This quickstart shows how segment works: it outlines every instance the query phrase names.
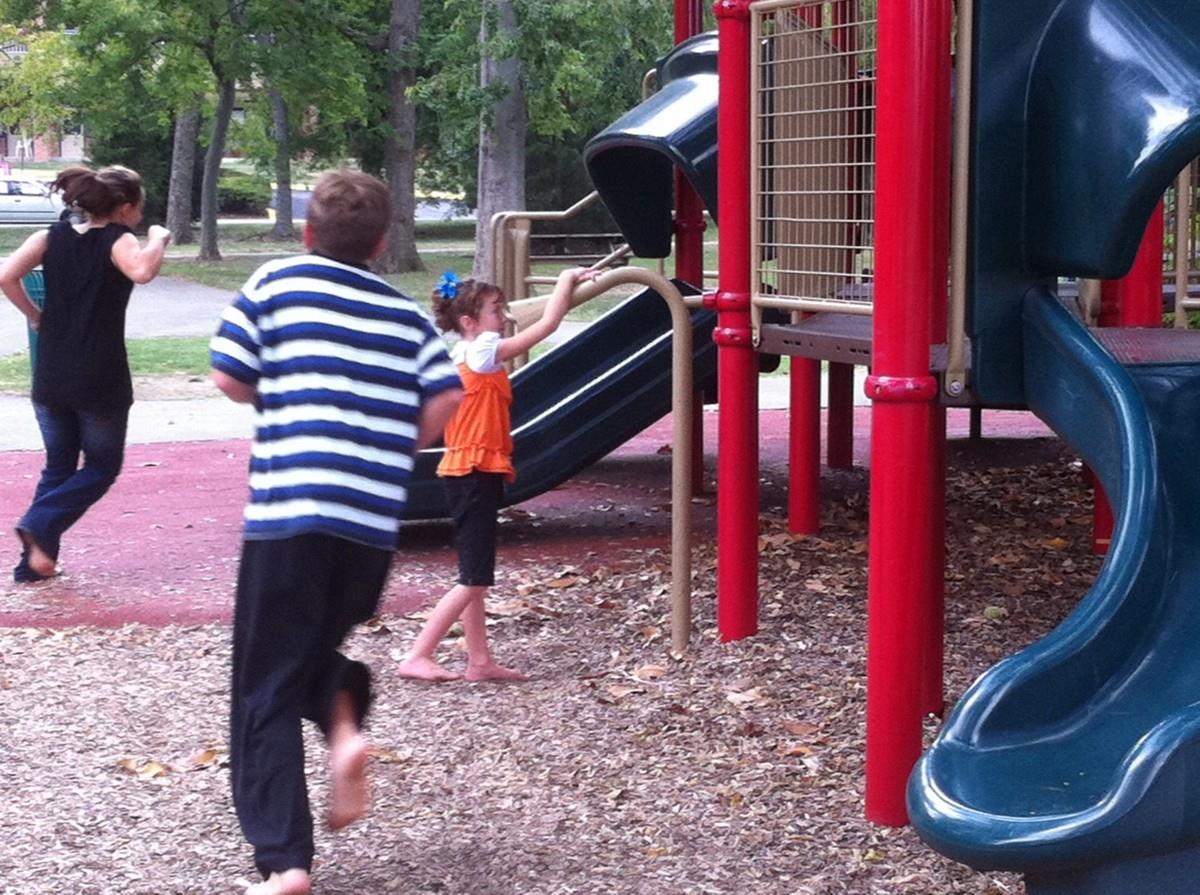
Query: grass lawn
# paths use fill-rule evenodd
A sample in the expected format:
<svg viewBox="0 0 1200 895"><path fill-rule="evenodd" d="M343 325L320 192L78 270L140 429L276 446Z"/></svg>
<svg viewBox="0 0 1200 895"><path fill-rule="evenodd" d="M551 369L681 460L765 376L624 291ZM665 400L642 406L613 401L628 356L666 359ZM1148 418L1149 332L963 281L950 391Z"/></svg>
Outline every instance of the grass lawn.
<svg viewBox="0 0 1200 895"><path fill-rule="evenodd" d="M211 367L208 350L209 336L133 340L126 342L132 375L139 376L206 375ZM27 391L31 381L30 358L27 351L0 358L0 391Z"/></svg>

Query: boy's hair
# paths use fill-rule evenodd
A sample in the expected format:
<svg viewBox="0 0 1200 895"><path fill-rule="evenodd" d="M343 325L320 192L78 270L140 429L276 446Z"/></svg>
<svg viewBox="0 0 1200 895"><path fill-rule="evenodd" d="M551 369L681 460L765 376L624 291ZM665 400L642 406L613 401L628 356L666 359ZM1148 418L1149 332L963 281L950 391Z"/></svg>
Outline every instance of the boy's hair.
<svg viewBox="0 0 1200 895"><path fill-rule="evenodd" d="M474 319L478 318L484 302L490 295L499 295L502 302L506 302L506 298L499 287L481 280L467 279L456 283L456 291L453 297L446 296L440 287L433 290L432 297L432 308L437 326L444 332L462 332L459 318L464 315Z"/></svg>
<svg viewBox="0 0 1200 895"><path fill-rule="evenodd" d="M358 171L343 169L325 174L317 181L307 212L307 222L312 231L315 249L335 259L359 263L368 261L389 229L391 216L391 201L387 186L376 178Z"/></svg>
<svg viewBox="0 0 1200 895"><path fill-rule="evenodd" d="M114 165L95 170L83 165L75 165L61 170L52 184L51 189L62 193L65 205L80 209L91 217L105 218L123 204L140 204L144 199L143 179L137 172L121 165Z"/></svg>

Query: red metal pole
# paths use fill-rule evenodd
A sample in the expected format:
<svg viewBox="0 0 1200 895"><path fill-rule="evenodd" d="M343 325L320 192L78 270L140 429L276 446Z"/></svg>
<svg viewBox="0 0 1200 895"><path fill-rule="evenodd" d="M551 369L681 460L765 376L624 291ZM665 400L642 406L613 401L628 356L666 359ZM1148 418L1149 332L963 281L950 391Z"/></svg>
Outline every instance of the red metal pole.
<svg viewBox="0 0 1200 895"><path fill-rule="evenodd" d="M677 170L675 176L675 247L676 277L703 289L704 251L703 239L706 228L701 198L684 175ZM702 391L697 391L694 396L693 409L693 475L691 484L693 496L702 493L704 488L704 439ZM699 33L703 24L703 0L676 0L674 37L677 44Z"/></svg>
<svg viewBox="0 0 1200 895"><path fill-rule="evenodd" d="M830 468L848 469L853 467L854 396L853 391L855 365L830 362L828 370L828 397L826 461Z"/></svg>
<svg viewBox="0 0 1200 895"><path fill-rule="evenodd" d="M757 547L759 491L757 357L752 344L750 308L750 159L750 0L717 0L714 8L718 22L720 99L718 113L719 167L719 288L716 298L718 324L713 337L718 346L720 409L718 429L718 626L722 640L736 640L757 632Z"/></svg>
<svg viewBox="0 0 1200 895"><path fill-rule="evenodd" d="M873 400L869 579L866 814L871 821L894 825L907 824L906 780L921 751L922 683L930 614L928 562L913 557L928 558L935 529L930 501L937 464L928 449L934 425L933 406L938 387L929 365L932 296L946 294L945 270L934 274L936 244L942 229L937 220L942 132L938 119L949 107L950 96L938 93L949 82L940 70L950 62L950 0L898 0L879 5L878 34L876 245L873 372L867 383L867 393Z"/></svg>
<svg viewBox="0 0 1200 895"><path fill-rule="evenodd" d="M1150 219L1130 272L1124 278L1103 281L1101 285L1101 310L1098 324L1103 327L1152 327L1161 326L1163 310L1163 277L1164 205L1160 202ZM1094 485L1093 538L1093 553L1104 556L1108 551L1112 536L1114 521L1113 511L1103 488L1094 476L1088 476Z"/></svg>
<svg viewBox="0 0 1200 895"><path fill-rule="evenodd" d="M854 398L853 393L854 366L830 362L828 370L827 392L826 461L830 468L850 469L853 465ZM846 246L859 246L861 237L860 219L862 215L860 166L856 164L861 156L860 134L861 114L858 108L862 92L856 82L847 85L848 101L846 133L852 135L848 141L849 164L845 174L850 198L845 240ZM853 54L859 46L856 19L857 0L837 0L832 5L832 42L842 51ZM857 249L848 247L843 254L846 279L851 280ZM858 65L851 64L852 75L857 79Z"/></svg>
<svg viewBox="0 0 1200 895"><path fill-rule="evenodd" d="M789 531L795 534L816 534L820 529L820 378L821 361L795 356L790 359L789 382L789 465L788 520Z"/></svg>

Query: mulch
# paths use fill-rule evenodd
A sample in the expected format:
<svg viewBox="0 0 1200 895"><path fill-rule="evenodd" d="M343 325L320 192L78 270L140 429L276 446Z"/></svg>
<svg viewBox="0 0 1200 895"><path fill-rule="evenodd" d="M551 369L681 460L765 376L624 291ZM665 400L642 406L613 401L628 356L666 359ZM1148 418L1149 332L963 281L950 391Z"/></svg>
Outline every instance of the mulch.
<svg viewBox="0 0 1200 895"><path fill-rule="evenodd" d="M369 818L339 834L319 833L315 885L318 893L791 893L797 895L848 893L1007 895L1024 891L1019 878L957 866L923 846L911 829L874 827L862 817L865 668L867 472L825 471L825 526L818 537L792 538L782 521L785 468L764 464L760 634L731 644L716 637L712 498L701 498L694 563L696 634L689 654L677 661L668 652L666 597L670 583L662 457L614 459L596 473L588 514L612 526L600 542L577 535L538 549L572 508L545 504L507 516L505 554L488 616L498 658L533 674L523 684L423 684L399 679L394 669L421 623L421 612L391 593L381 618L357 631L346 648L374 668L380 694L371 722L376 806ZM225 723L230 631L221 613L168 624L72 624L41 596L61 583L0 589L0 610L24 601L20 623L0 628L0 787L0 892L149 895L233 892L254 876L229 803ZM946 691L951 702L988 666L1045 633L1070 611L1094 578L1100 561L1090 553L1090 502L1076 458L1056 440L951 442L946 625ZM448 560L436 529L428 529L430 570L401 564L395 587L408 592L420 576L443 581ZM210 576L227 600L232 562L222 533L202 574L177 568L182 581ZM226 520L195 497L179 506L197 532L223 532ZM120 581L176 603L171 576L125 577L103 586L112 595ZM326 794L321 744L310 737L312 796L318 811ZM84 558L74 557L76 598L98 583ZM460 639L443 647L448 665L464 661ZM617 531L658 526L646 539L621 540ZM630 492L600 488L607 476Z"/></svg>

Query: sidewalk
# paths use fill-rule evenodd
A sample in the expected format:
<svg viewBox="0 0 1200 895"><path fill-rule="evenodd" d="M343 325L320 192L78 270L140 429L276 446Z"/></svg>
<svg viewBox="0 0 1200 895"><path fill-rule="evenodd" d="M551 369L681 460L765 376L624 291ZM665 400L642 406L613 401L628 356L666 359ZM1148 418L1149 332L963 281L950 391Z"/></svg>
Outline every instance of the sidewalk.
<svg viewBox="0 0 1200 895"><path fill-rule="evenodd" d="M147 285L135 286L127 309L126 338L177 337L210 335L214 330L221 313L232 299L233 293L172 277L159 277ZM0 310L0 357L27 350L28 336L24 318L5 302Z"/></svg>

